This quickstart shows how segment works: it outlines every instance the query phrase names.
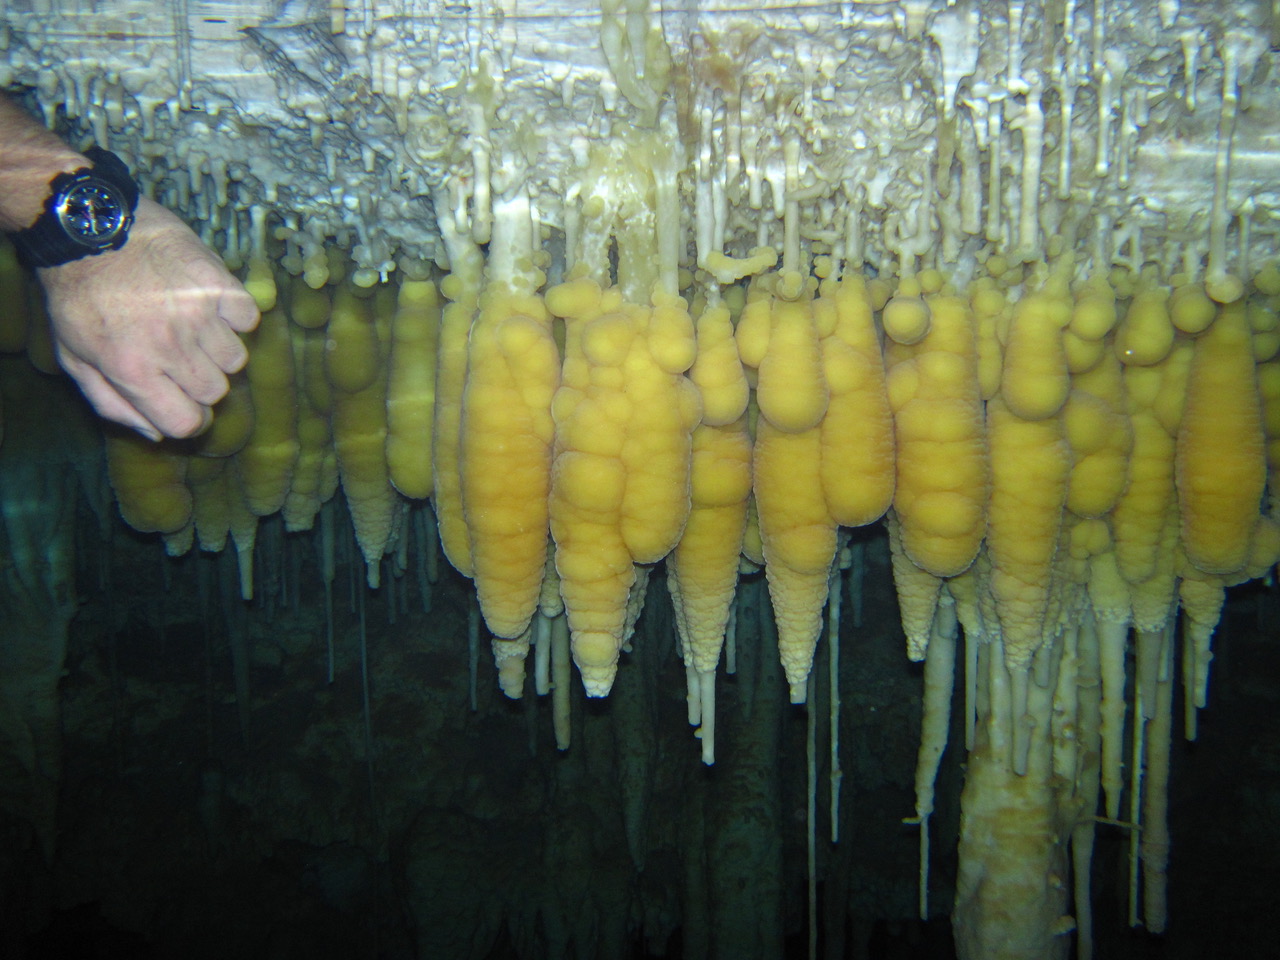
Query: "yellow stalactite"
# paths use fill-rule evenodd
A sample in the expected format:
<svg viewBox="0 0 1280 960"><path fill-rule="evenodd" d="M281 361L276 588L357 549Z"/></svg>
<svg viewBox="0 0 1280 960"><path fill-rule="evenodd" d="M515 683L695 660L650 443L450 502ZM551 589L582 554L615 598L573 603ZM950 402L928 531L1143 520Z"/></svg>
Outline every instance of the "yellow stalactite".
<svg viewBox="0 0 1280 960"><path fill-rule="evenodd" d="M1000 397L988 402L987 419L991 464L992 487L988 513L987 546L992 562L991 589L996 599L1006 659L1011 668L1025 668L1042 642L1054 558L1060 533L1071 463L1060 417L1026 421L1009 410Z"/></svg>
<svg viewBox="0 0 1280 960"><path fill-rule="evenodd" d="M387 429L386 372L370 304L344 284L335 295L334 316L328 331L329 339L349 344L346 354L338 355L335 347L326 356L326 373L333 388L331 424L341 481L366 566L369 586L379 586L381 558L391 537L397 506L396 494L390 483L385 454Z"/></svg>
<svg viewBox="0 0 1280 960"><path fill-rule="evenodd" d="M1063 411L1064 426L1073 459L1066 506L1080 517L1099 518L1112 511L1128 484L1128 466L1134 443L1132 426L1126 411L1121 365L1112 351L1107 350L1093 368L1072 378L1072 390Z"/></svg>
<svg viewBox="0 0 1280 960"><path fill-rule="evenodd" d="M129 525L141 532L173 533L185 526L192 516L192 497L185 482L188 458L169 442L155 443L122 428L108 432L106 443L108 476L122 516Z"/></svg>
<svg viewBox="0 0 1280 960"><path fill-rule="evenodd" d="M719 658L738 576L739 555L747 522L747 503L751 488L751 446L744 415L737 422L723 426L701 425L694 430L691 476L691 510L682 536L668 559L668 581L679 588L682 634L686 647L686 658L698 672L714 671Z"/></svg>
<svg viewBox="0 0 1280 960"><path fill-rule="evenodd" d="M428 280L406 280L400 284L397 307L391 325L391 366L388 385L388 421L387 460L392 484L405 496L418 499L429 497L433 490L432 457L432 430L435 411L435 386L437 362L437 342L441 310L435 284Z"/></svg>
<svg viewBox="0 0 1280 960"><path fill-rule="evenodd" d="M899 604L900 617L907 643L907 657L914 662L924 661L926 655L943 580L916 565L901 547L901 526L895 514L891 512L886 521L888 530L892 571ZM971 577L972 566L959 577Z"/></svg>
<svg viewBox="0 0 1280 960"><path fill-rule="evenodd" d="M761 414L778 430L798 432L816 427L826 413L829 395L822 367L822 350L807 284L801 284L802 291L797 299L785 299L776 293L769 298L769 327L767 347L756 363L754 345L743 351L743 362L758 368L757 401ZM764 289L782 287L791 276L782 274L767 279L777 281Z"/></svg>
<svg viewBox="0 0 1280 960"><path fill-rule="evenodd" d="M903 548L913 561L936 576L951 577L967 568L977 553L985 531L988 488L988 465L977 370L977 354L971 314L963 299L941 295L931 299L931 332L917 345L892 351L887 382L897 441L895 509L901 523Z"/></svg>
<svg viewBox="0 0 1280 960"><path fill-rule="evenodd" d="M1229 574L1241 568L1249 556L1250 539L1260 507L1266 480L1265 447L1261 406L1244 302L1223 306L1216 321L1196 340L1176 454L1176 475L1183 547L1190 562L1207 573Z"/></svg>
<svg viewBox="0 0 1280 960"><path fill-rule="evenodd" d="M473 576L473 565L461 498L461 479L459 469L463 391L465 387L467 363L467 343L478 292L461 288L463 278L451 276L443 283L441 292L454 300L443 307L440 324L435 387L435 409L431 442L433 471L433 503L439 527L441 545L448 560L464 576Z"/></svg>
<svg viewBox="0 0 1280 960"><path fill-rule="evenodd" d="M300 447L297 431L298 401L295 381L294 358L287 317L281 309L270 309L263 314L258 326L250 336L250 357L246 372L255 413L252 430L244 446L235 458L248 508L257 516L267 516L278 511L286 500Z"/></svg>
<svg viewBox="0 0 1280 960"><path fill-rule="evenodd" d="M854 276L832 286L815 304L815 310L833 310L836 316L833 331L822 339L824 373L830 392L829 408L821 424L821 481L828 512L836 523L847 526L863 526L880 518L892 502L895 482L893 421L887 393L885 372L869 301L861 278Z"/></svg>
<svg viewBox="0 0 1280 960"><path fill-rule="evenodd" d="M622 304L613 291L603 292L593 280L582 277L547 291L547 309L565 319L566 331L561 383L551 406L556 430L549 511L551 531L556 544L555 560L571 634L571 648L588 696L606 696L613 682L624 638L627 600L636 576L633 556L623 533L623 506L628 493L628 463L624 455L633 413L633 401L623 369L629 362L652 376L657 372L637 319L643 308Z"/></svg>
<svg viewBox="0 0 1280 960"><path fill-rule="evenodd" d="M460 455L461 496L478 596L487 625L498 638L515 639L525 634L537 607L547 554L548 510L554 427L551 414L552 399L560 381L560 358L551 331L551 318L538 296L498 293L487 296L470 333L467 378L462 400Z"/></svg>
<svg viewBox="0 0 1280 960"><path fill-rule="evenodd" d="M282 510L286 531L310 530L321 505L333 493L324 489L324 465L326 457L332 454L332 434L328 412L317 410L311 401L311 391L305 388L309 379L323 380L323 375L316 376L316 370L322 371L321 353L308 349L309 343L321 340L315 333L296 326L292 331L295 365L304 388L298 391L298 435L299 451L289 491ZM326 390L326 398L332 399Z"/></svg>
<svg viewBox="0 0 1280 960"><path fill-rule="evenodd" d="M827 595L829 571L836 552L836 524L830 519L820 481L821 431L816 427L800 432L782 431L762 416L758 426L753 452L753 489L758 510L766 573L778 632L779 652L790 688L792 702L805 702L805 685L821 627L822 609Z"/></svg>
<svg viewBox="0 0 1280 960"><path fill-rule="evenodd" d="M693 429L701 419L701 402L697 389L683 374L692 364L695 350L694 327L682 300L663 298L651 309L626 307L634 335L620 369L625 381L620 388L629 405L625 436L620 452L627 475L620 517L622 537L635 563L647 564L659 562L678 542L690 509L690 460ZM589 328L586 336L593 339L593 330Z"/></svg>
<svg viewBox="0 0 1280 960"><path fill-rule="evenodd" d="M201 549L210 552L219 552L224 548L230 525L229 489L231 489L229 459L223 458L194 457L190 459L186 480L192 494L193 514L198 541Z"/></svg>
<svg viewBox="0 0 1280 960"><path fill-rule="evenodd" d="M1068 303L1046 291L1025 297L1014 307L1005 349L1000 394L1003 401L1014 415L1025 420L1040 420L1056 415L1068 398L1070 385L1062 331L1072 316Z"/></svg>
<svg viewBox="0 0 1280 960"><path fill-rule="evenodd" d="M213 408L213 420L207 431L187 442L192 453L204 457L220 458L231 456L242 449L253 431L255 411L248 376L242 372L229 377L229 391Z"/></svg>
<svg viewBox="0 0 1280 960"><path fill-rule="evenodd" d="M1144 278L1139 289L1130 302L1127 310L1115 333L1115 349L1124 365L1147 366L1161 362L1173 347L1177 331L1170 316L1168 307L1169 290L1161 285L1150 284Z"/></svg>

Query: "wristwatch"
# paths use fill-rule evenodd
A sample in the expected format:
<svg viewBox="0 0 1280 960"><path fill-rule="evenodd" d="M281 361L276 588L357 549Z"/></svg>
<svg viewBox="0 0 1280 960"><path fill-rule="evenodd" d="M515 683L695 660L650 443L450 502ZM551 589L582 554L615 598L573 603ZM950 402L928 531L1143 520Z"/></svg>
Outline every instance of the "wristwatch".
<svg viewBox="0 0 1280 960"><path fill-rule="evenodd" d="M121 248L126 243L140 192L125 163L112 152L93 146L84 153L93 166L59 174L50 182L50 192L43 211L33 225L10 235L20 258L28 267L54 267L92 255Z"/></svg>

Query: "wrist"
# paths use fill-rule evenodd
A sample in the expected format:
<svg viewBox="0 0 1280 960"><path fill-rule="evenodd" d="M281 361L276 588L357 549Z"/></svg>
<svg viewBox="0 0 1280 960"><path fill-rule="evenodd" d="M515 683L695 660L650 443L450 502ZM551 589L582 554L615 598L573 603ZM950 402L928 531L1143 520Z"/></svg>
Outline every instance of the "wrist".
<svg viewBox="0 0 1280 960"><path fill-rule="evenodd" d="M0 183L0 231L13 232L30 226L43 211L51 190L51 183L60 173L70 173L89 165L87 158L40 125L6 99L0 98Z"/></svg>
<svg viewBox="0 0 1280 960"><path fill-rule="evenodd" d="M48 196L50 183L59 173L70 172L86 165L86 159L6 96L0 95L0 230L12 232L31 225L43 209Z"/></svg>
<svg viewBox="0 0 1280 960"><path fill-rule="evenodd" d="M19 163L5 163L6 170L2 178L4 184L0 209L0 231L14 232L31 226L44 210L51 192L51 184L56 177L89 166L86 158L74 152L67 151L59 155L28 156Z"/></svg>
<svg viewBox="0 0 1280 960"><path fill-rule="evenodd" d="M110 152L94 147L85 152L85 162L73 171L56 173L50 184L42 210L31 225L12 234L11 238L23 262L30 267L53 267L121 248L127 239L139 197L139 190L124 162Z"/></svg>

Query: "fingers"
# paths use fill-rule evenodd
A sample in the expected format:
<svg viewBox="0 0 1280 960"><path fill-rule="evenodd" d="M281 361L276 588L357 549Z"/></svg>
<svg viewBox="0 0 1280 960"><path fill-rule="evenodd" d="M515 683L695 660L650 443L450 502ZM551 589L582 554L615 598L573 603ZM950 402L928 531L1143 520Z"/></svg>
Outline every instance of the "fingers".
<svg viewBox="0 0 1280 960"><path fill-rule="evenodd" d="M76 381L87 398L101 416L131 428L151 440L158 441L162 435L177 438L193 436L207 428L213 420L210 406L193 399L185 389L170 376L160 371L144 372L135 367L129 376L112 383L99 369L64 350L59 350L59 359L63 367ZM226 392L227 386L224 376L219 397Z"/></svg>
<svg viewBox="0 0 1280 960"><path fill-rule="evenodd" d="M224 369L239 370L247 360L247 350L236 334L215 314L213 301L207 296L168 297L165 306L145 319L136 317L133 324L139 338L123 343L91 343L92 363L60 342L60 360L101 415L123 424L156 441L161 434L176 438L192 436L204 430L213 421L211 407L227 393L229 385Z"/></svg>
<svg viewBox="0 0 1280 960"><path fill-rule="evenodd" d="M196 340L200 349L223 375L237 372L243 368L248 359L248 351L243 342L222 319L219 315L202 324L196 332ZM226 390L225 375L222 379L222 393ZM253 322L257 322L256 307Z"/></svg>
<svg viewBox="0 0 1280 960"><path fill-rule="evenodd" d="M178 438L199 436L204 433L212 424L214 417L212 406L196 403L194 408L198 418L193 428L181 433L176 432L168 435Z"/></svg>
<svg viewBox="0 0 1280 960"><path fill-rule="evenodd" d="M228 366L235 370L245 362L246 349L239 339L214 313L214 305L206 293L188 293L166 300L166 308L151 325L154 334L146 341L146 351L152 364L199 404L211 406L225 395L229 386L224 371Z"/></svg>
<svg viewBox="0 0 1280 960"><path fill-rule="evenodd" d="M228 276L229 282L235 286L222 293L217 305L217 314L232 330L243 333L253 330L259 321L259 311L253 298L235 278Z"/></svg>
<svg viewBox="0 0 1280 960"><path fill-rule="evenodd" d="M155 442L161 440L162 434L93 367L73 357L61 356L62 365L78 384L82 392L99 414L103 417L133 429L143 436Z"/></svg>
<svg viewBox="0 0 1280 960"><path fill-rule="evenodd" d="M194 436L206 428L212 422L212 413L209 407L194 400L184 388L167 375L158 372L155 376L120 391L121 395L157 430L167 436L178 438Z"/></svg>
<svg viewBox="0 0 1280 960"><path fill-rule="evenodd" d="M243 368L248 358L247 348L236 333L246 333L254 329L259 321L259 311L253 298L238 280L228 272L221 262L209 254L207 281L196 288L196 297L190 308L195 321L193 325L196 340L200 348L224 374L236 373Z"/></svg>
<svg viewBox="0 0 1280 960"><path fill-rule="evenodd" d="M260 318L258 307L253 297L239 280L229 272L221 260L205 247L200 249L205 262L193 271L201 280L197 287L212 301L214 314L227 327L236 332L247 333L255 328Z"/></svg>
<svg viewBox="0 0 1280 960"><path fill-rule="evenodd" d="M225 396L229 388L227 377L223 372L223 367L212 355L212 350L205 345L206 337L197 331L194 343L182 344L166 358L168 362L163 371L179 388L200 405L212 406ZM229 334L238 345L238 339Z"/></svg>

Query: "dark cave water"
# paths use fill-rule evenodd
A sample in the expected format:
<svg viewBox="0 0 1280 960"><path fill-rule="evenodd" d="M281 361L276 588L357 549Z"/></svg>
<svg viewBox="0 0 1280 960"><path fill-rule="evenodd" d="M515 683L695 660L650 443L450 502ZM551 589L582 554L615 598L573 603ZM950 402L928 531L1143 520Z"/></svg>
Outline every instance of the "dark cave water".
<svg viewBox="0 0 1280 960"><path fill-rule="evenodd" d="M659 575L613 697L601 704L574 694L573 748L556 752L547 701L503 699L483 643L475 714L467 708L467 585L450 571L422 597L413 571L366 600L372 755L365 753L359 642L359 569L346 552L335 591L335 673L327 683L322 596L310 540L263 532L258 552L260 599L246 606L224 587L235 571L227 558L158 559L155 545L117 529L109 551L83 539L82 583L106 571L102 590L84 589L61 687L65 755L54 862L47 864L22 823L4 823L0 956L19 958L357 958L407 960L417 957L805 957L805 712L786 705L768 631L744 634L739 675L720 679L720 762L705 770L684 717L683 673L671 641L669 604ZM1124 833L1102 828L1094 868L1096 956L1177 959L1215 955L1269 955L1280 836L1280 592L1255 584L1233 592L1217 642L1210 702L1196 744L1174 743L1171 798L1170 928L1163 937L1127 929ZM911 811L921 671L907 662L877 534L870 537L863 627L844 627L841 844L819 841L820 957L947 958L961 761L951 748L940 773L929 923L914 919L916 834L900 820Z"/></svg>

